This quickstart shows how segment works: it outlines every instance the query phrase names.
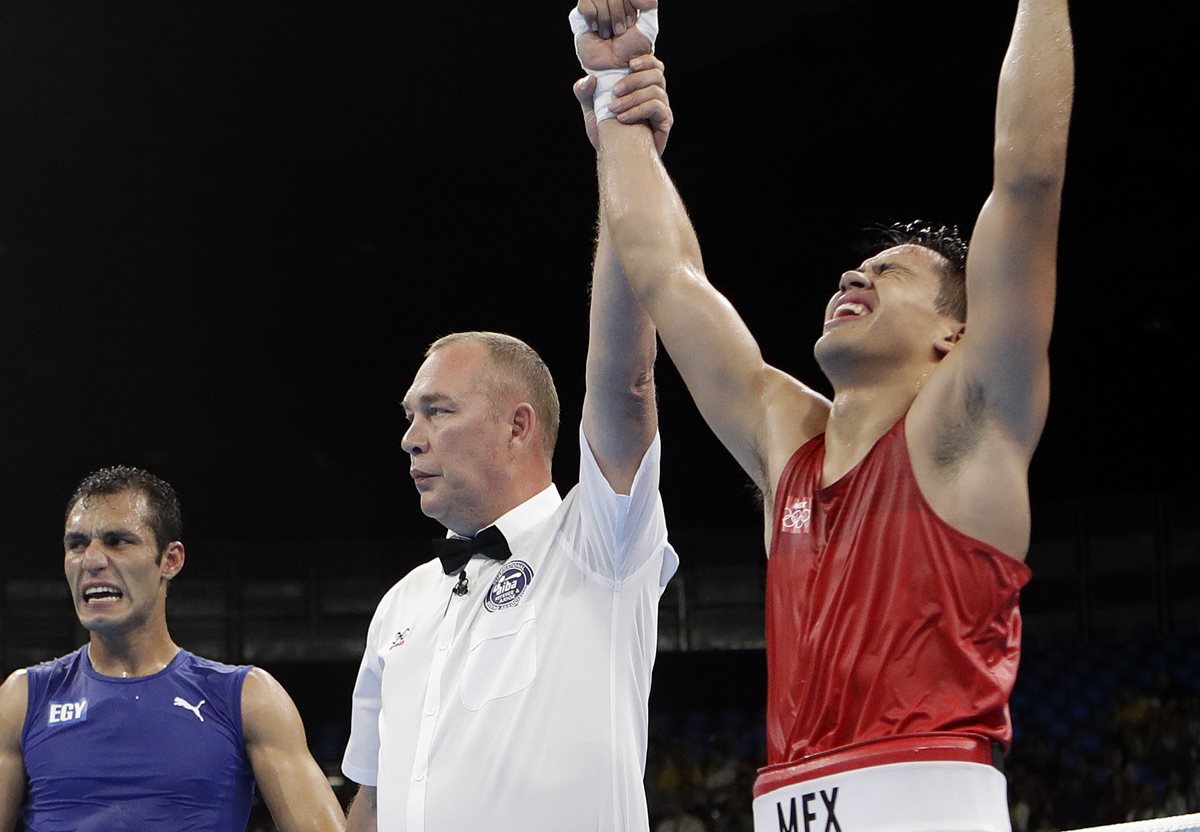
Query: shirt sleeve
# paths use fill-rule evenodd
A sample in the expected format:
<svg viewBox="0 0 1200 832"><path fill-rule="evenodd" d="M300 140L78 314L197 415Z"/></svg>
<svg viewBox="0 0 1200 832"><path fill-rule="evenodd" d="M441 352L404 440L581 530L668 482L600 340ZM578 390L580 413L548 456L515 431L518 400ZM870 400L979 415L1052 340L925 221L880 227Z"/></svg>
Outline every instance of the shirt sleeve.
<svg viewBox="0 0 1200 832"><path fill-rule="evenodd" d="M367 640L352 696L351 732L342 763L342 771L349 778L360 785L372 787L377 786L378 762L380 746L379 727L383 665L378 648L378 638L384 611L390 597L390 593L376 610L368 630Z"/></svg>
<svg viewBox="0 0 1200 832"><path fill-rule="evenodd" d="M617 494L602 473L585 436L581 424L579 428L580 454L580 482L571 498L577 503L579 540L573 549L581 555L585 569L617 584L655 563L660 565L658 584L663 588L677 569L678 557L668 541L664 511L659 491L659 468L661 452L661 439L657 432L641 461L628 495Z"/></svg>

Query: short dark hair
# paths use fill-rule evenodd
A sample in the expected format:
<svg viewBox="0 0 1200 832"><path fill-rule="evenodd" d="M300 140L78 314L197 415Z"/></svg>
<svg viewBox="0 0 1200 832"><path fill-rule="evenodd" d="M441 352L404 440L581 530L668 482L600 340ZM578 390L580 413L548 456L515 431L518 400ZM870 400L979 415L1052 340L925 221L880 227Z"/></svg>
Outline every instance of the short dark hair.
<svg viewBox="0 0 1200 832"><path fill-rule="evenodd" d="M490 382L509 386L521 396L528 395L542 424L543 434L543 446L547 459L552 459L559 431L560 417L560 402L551 374L545 362L537 352L525 342L511 335L488 331L466 331L452 333L437 339L425 351L426 358L446 346L458 343L475 343L484 345L495 373Z"/></svg>
<svg viewBox="0 0 1200 832"><path fill-rule="evenodd" d="M935 302L935 307L939 313L949 315L964 323L967 315L966 277L966 267L968 244L962 237L956 225L941 225L918 219L906 222L896 222L876 228L875 246L892 247L902 245L917 245L932 250L943 258L946 264L942 270L940 290Z"/></svg>
<svg viewBox="0 0 1200 832"><path fill-rule="evenodd" d="M150 515L145 519L155 536L158 552L163 554L170 542L182 539L182 519L179 501L175 490L169 483L142 469L130 466L118 465L100 469L88 475L77 485L68 502L66 512L67 518L79 502L98 495L113 495L132 492L146 496Z"/></svg>

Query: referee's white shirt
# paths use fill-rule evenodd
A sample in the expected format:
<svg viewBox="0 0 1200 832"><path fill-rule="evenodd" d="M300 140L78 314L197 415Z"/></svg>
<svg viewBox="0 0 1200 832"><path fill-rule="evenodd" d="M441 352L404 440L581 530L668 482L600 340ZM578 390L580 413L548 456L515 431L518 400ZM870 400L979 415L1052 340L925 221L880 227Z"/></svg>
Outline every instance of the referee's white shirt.
<svg viewBox="0 0 1200 832"><path fill-rule="evenodd" d="M658 601L679 560L669 543L659 491L660 439L657 435L643 459L628 496L617 495L603 477L580 428L580 483L562 500L553 485L495 521L510 543L512 558L502 564L476 555L467 565L468 593L453 594L458 576L446 576L436 558L412 570L386 593L373 617L354 692L351 734L341 769L352 781L377 788L379 832L646 832L649 823L643 782L648 733L648 699L657 643Z"/></svg>

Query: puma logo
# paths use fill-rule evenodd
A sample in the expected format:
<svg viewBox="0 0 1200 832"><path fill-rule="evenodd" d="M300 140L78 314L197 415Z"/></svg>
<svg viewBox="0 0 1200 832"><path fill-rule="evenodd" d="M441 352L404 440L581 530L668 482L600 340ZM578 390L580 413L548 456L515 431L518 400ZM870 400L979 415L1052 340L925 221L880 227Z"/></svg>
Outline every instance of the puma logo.
<svg viewBox="0 0 1200 832"><path fill-rule="evenodd" d="M204 722L204 717L200 714L200 709L206 702L206 700L200 700L200 702L194 706L192 705L182 698L177 696L174 700L174 705L176 706L183 707L193 712L198 719L202 722Z"/></svg>

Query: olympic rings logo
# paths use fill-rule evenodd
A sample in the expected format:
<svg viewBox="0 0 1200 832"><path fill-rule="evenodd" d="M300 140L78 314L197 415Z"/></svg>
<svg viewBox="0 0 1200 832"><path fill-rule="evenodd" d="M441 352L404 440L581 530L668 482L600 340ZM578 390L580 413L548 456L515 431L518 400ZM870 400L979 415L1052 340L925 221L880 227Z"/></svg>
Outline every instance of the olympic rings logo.
<svg viewBox="0 0 1200 832"><path fill-rule="evenodd" d="M795 500L784 507L781 522L782 530L793 534L807 532L812 513L809 500Z"/></svg>

